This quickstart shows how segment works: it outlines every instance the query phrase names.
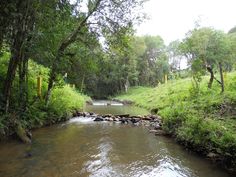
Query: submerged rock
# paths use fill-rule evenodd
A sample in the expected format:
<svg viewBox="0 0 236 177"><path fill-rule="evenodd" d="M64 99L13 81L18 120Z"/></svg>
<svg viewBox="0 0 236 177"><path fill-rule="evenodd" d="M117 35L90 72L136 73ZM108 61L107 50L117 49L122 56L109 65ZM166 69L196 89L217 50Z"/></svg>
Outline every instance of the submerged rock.
<svg viewBox="0 0 236 177"><path fill-rule="evenodd" d="M134 124L139 122L141 120L138 118L131 118L130 121Z"/></svg>
<svg viewBox="0 0 236 177"><path fill-rule="evenodd" d="M128 119L126 118L121 118L120 120L122 124L124 124L128 123Z"/></svg>
<svg viewBox="0 0 236 177"><path fill-rule="evenodd" d="M114 121L113 118L109 117L105 117L104 121Z"/></svg>
<svg viewBox="0 0 236 177"><path fill-rule="evenodd" d="M104 121L104 119L100 117L97 117L93 120L96 121Z"/></svg>
<svg viewBox="0 0 236 177"><path fill-rule="evenodd" d="M32 153L31 152L27 152L24 154L24 158L28 158L32 157Z"/></svg>
<svg viewBox="0 0 236 177"><path fill-rule="evenodd" d="M90 116L92 116L96 114L92 112L89 112Z"/></svg>
<svg viewBox="0 0 236 177"><path fill-rule="evenodd" d="M113 121L118 122L121 120L118 118L113 118Z"/></svg>
<svg viewBox="0 0 236 177"><path fill-rule="evenodd" d="M149 117L143 117L142 119L144 120L151 121L153 119Z"/></svg>
<svg viewBox="0 0 236 177"><path fill-rule="evenodd" d="M163 127L159 125L161 124L156 124L154 127L155 130L161 130L162 128Z"/></svg>

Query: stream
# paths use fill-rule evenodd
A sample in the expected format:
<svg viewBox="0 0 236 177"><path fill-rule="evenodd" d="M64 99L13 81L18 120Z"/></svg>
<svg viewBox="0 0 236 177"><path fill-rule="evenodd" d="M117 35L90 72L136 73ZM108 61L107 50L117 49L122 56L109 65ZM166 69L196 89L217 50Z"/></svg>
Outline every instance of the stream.
<svg viewBox="0 0 236 177"><path fill-rule="evenodd" d="M6 142L0 142L0 177L68 177L72 176L85 177L89 176L92 177L227 177L231 175L208 160L198 156L194 153L186 151L183 147L179 145L171 138L156 136L149 133L147 127L141 126L125 125L115 122L94 122L91 117L82 118L76 117L66 122L48 127L41 128L33 131L33 141L31 145L22 144L14 140L10 140ZM150 114L147 110L114 102L102 101L98 101L91 105L87 105L84 111L93 112L100 114L119 114L142 115ZM32 156L26 156L29 152Z"/></svg>

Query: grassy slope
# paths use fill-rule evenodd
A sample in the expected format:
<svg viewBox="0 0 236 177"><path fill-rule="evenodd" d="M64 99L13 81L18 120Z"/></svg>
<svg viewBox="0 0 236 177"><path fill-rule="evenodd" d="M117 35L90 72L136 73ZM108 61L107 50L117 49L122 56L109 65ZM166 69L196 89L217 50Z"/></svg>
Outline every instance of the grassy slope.
<svg viewBox="0 0 236 177"><path fill-rule="evenodd" d="M174 81L171 81L167 84L154 88L150 88L140 87L132 88L125 94L116 97L117 99L124 100L130 100L134 101L136 105L146 108L150 110L155 109L159 110L158 114L159 114L163 117L164 125L164 129L176 137L182 143L205 153L212 152L218 154L223 161L228 162L230 166L235 168L236 156L236 77L236 73L230 73L225 77L226 85L226 90L224 94L220 94L220 87L216 82L211 90L207 89L207 85L208 77L203 78L203 80L200 85L200 92L196 93L192 87L192 83L191 79L187 79Z"/></svg>

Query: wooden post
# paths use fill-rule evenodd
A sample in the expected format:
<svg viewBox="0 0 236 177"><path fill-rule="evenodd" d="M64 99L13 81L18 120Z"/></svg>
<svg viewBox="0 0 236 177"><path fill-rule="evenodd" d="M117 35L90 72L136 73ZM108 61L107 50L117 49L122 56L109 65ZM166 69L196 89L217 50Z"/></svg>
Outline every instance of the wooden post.
<svg viewBox="0 0 236 177"><path fill-rule="evenodd" d="M168 79L167 75L166 73L164 77L165 83L166 84L168 80Z"/></svg>
<svg viewBox="0 0 236 177"><path fill-rule="evenodd" d="M42 78L43 77L39 76L37 78L37 95L41 100L42 96Z"/></svg>

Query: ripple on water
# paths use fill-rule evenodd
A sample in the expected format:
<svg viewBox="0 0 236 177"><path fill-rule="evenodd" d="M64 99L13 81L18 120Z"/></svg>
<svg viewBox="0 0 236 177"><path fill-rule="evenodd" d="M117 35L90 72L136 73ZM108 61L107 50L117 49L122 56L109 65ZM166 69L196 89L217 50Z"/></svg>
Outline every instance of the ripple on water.
<svg viewBox="0 0 236 177"><path fill-rule="evenodd" d="M93 177L112 176L117 176L117 174L113 168L112 164L111 166L111 161L109 157L109 152L111 151L112 147L111 143L110 143L103 138L99 141L101 141L100 145L97 148L99 153L97 154L91 155L91 160L87 161L84 165L83 170L82 168L82 173L85 172L89 172L90 174L89 176Z"/></svg>
<svg viewBox="0 0 236 177"><path fill-rule="evenodd" d="M66 123L69 124L73 123L84 124L93 123L94 122L92 117L85 117L87 118L83 117L76 117L71 119Z"/></svg>
<svg viewBox="0 0 236 177"><path fill-rule="evenodd" d="M137 161L131 164L127 167L127 170L130 171L129 175L127 176L138 177L181 177L191 177L195 176L191 171L191 170L185 167L181 166L176 163L170 157L166 157L164 158L156 161L155 165L148 165L144 164L147 163L142 161Z"/></svg>

